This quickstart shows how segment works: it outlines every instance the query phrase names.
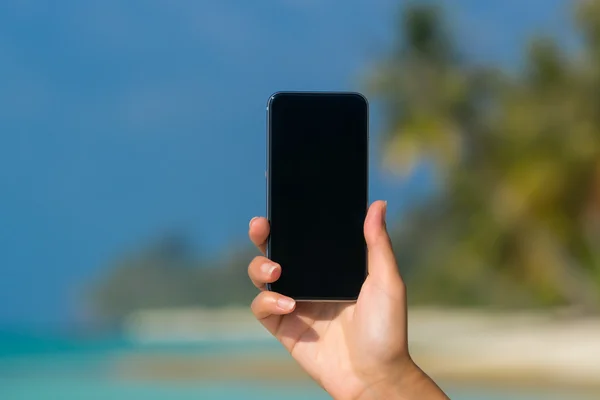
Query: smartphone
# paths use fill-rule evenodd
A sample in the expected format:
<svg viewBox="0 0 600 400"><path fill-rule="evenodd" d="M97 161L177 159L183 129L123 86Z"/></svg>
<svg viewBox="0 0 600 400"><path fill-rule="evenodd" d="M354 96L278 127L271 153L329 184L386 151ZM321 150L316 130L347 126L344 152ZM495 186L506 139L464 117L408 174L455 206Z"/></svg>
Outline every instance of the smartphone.
<svg viewBox="0 0 600 400"><path fill-rule="evenodd" d="M267 257L281 265L282 273L278 281L267 285L267 289L289 296L298 301L356 301L367 274L366 262L367 256L363 228L368 205L368 100L359 93L277 92L269 98L267 108L267 217L270 222L270 234L267 244Z"/></svg>

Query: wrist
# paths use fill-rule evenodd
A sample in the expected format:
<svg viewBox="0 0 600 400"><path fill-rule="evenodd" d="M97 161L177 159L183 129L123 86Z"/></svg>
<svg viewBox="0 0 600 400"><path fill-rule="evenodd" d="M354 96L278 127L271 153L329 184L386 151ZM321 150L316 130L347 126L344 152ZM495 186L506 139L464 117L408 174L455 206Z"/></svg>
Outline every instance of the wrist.
<svg viewBox="0 0 600 400"><path fill-rule="evenodd" d="M366 385L363 391L355 400L450 400L428 375L424 372L410 359L410 362L390 368L389 373L383 378L373 383Z"/></svg>

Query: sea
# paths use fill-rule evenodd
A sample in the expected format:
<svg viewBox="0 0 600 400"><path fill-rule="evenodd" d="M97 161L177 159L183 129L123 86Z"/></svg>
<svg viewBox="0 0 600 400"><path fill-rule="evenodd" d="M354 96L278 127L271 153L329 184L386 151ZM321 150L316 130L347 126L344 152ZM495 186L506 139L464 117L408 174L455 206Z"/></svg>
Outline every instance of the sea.
<svg viewBox="0 0 600 400"><path fill-rule="evenodd" d="M44 335L0 332L0 400L7 400L245 400L311 400L332 399L314 383L277 383L268 377L258 380L237 380L224 378L217 381L203 380L146 380L124 379L113 371L113 360L117 357L154 353L197 355L226 356L243 352L255 352L258 358L263 350L278 351L279 345L273 341L267 342L224 340L217 339L195 343L178 344L160 343L135 343L123 338L51 338ZM585 400L599 397L582 395L541 388L527 390L507 387L458 386L441 382L441 386L445 389L453 400L556 400L560 399ZM287 355L281 350L282 357Z"/></svg>

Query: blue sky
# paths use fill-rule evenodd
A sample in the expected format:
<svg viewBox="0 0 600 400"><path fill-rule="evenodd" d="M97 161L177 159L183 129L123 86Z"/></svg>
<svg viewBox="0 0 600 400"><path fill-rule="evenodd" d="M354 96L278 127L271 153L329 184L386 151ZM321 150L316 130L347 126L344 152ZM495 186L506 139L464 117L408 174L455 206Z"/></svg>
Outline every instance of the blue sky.
<svg viewBox="0 0 600 400"><path fill-rule="evenodd" d="M202 252L213 255L245 240L248 219L264 210L265 105L268 95L278 90L362 90L360 79L390 45L399 2L390 0L341 2L310 0L209 1L170 0L84 2L76 0L56 2L7 0L0 3L0 325L60 324L77 318L78 300L86 285L120 254L141 246L166 231L184 232ZM517 66L523 38L542 31L570 41L566 1L544 0L489 2L473 0L458 0L449 11L451 23L463 49L471 59L483 62L493 61L509 67ZM422 174L400 182L385 176L377 166L378 135L382 122L375 103L372 128L374 136L371 198L387 198L393 214L398 214L406 204L427 190Z"/></svg>

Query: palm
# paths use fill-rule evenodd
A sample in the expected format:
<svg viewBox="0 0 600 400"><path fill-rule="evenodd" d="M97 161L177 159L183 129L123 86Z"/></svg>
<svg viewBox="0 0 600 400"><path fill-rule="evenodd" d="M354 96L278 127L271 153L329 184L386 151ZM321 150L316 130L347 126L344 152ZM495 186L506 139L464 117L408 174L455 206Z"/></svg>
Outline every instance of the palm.
<svg viewBox="0 0 600 400"><path fill-rule="evenodd" d="M404 303L401 293L388 293L378 286L374 279L367 279L357 303L299 303L293 313L286 315L272 315L262 321L266 328L276 336L307 373L336 398L351 398L358 393L363 385L357 371L368 365L381 365L403 356L408 356L406 341L404 318L392 315L398 304ZM387 321L396 321L395 326L390 326Z"/></svg>
<svg viewBox="0 0 600 400"><path fill-rule="evenodd" d="M341 358L347 358L347 346L343 333L346 327L352 323L352 317L355 308L355 304L333 303L299 303L294 312L288 315L278 316L274 315L264 322L265 327L273 332L290 353L311 376L320 381L325 371L331 370L332 364L336 364Z"/></svg>

